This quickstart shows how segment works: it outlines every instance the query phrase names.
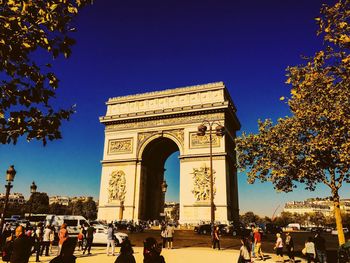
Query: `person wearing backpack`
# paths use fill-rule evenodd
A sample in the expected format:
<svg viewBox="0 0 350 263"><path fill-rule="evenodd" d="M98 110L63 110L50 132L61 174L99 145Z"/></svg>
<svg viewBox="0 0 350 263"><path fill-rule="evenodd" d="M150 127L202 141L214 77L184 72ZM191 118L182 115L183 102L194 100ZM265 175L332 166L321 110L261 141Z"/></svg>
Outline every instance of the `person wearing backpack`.
<svg viewBox="0 0 350 263"><path fill-rule="evenodd" d="M347 235L347 242L340 246L338 250L338 263L349 263L350 261L350 235Z"/></svg>

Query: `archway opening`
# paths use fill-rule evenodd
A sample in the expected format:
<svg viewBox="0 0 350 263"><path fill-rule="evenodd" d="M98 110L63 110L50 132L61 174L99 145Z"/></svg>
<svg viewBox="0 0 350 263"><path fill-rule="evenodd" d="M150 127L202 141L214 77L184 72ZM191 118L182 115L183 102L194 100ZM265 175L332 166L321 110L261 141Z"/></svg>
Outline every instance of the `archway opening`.
<svg viewBox="0 0 350 263"><path fill-rule="evenodd" d="M145 148L142 154L142 159L140 189L140 200L139 219L144 220L153 220L157 219L160 220L165 219L165 195L167 191L165 191L165 162L172 154L179 151L177 144L169 138L161 137L150 142ZM167 184L169 188L168 181Z"/></svg>

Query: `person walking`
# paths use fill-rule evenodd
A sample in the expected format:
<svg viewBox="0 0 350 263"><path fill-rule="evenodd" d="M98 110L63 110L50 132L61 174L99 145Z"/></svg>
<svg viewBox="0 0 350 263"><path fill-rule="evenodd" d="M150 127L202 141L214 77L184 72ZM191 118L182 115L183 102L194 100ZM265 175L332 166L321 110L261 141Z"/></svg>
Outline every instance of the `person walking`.
<svg viewBox="0 0 350 263"><path fill-rule="evenodd" d="M276 235L276 241L274 249L276 250L276 254L278 257L278 262L284 262L283 253L283 241L281 237L281 235L282 234L278 233Z"/></svg>
<svg viewBox="0 0 350 263"><path fill-rule="evenodd" d="M29 237L25 235L24 236L24 231L22 226L18 226L15 231L15 234L16 238L13 243L13 250L10 258L10 262L13 263L28 263L31 251L31 241Z"/></svg>
<svg viewBox="0 0 350 263"><path fill-rule="evenodd" d="M68 239L69 235L67 229L67 224L63 223L61 226L61 228L58 233L59 242L58 243L58 248L57 255L60 255L61 249L64 242Z"/></svg>
<svg viewBox="0 0 350 263"><path fill-rule="evenodd" d="M218 226L214 226L213 237L213 249L215 249L217 244L218 247L218 250L220 250L220 237L219 228Z"/></svg>
<svg viewBox="0 0 350 263"><path fill-rule="evenodd" d="M304 247L305 254L307 258L307 261L308 263L315 262L316 255L315 246L313 242L313 238L311 237L309 237L305 244L305 249Z"/></svg>
<svg viewBox="0 0 350 263"><path fill-rule="evenodd" d="M255 251L254 253L257 258L259 255L264 262L265 259L264 255L262 251L262 246L261 235L258 228L254 228L254 247Z"/></svg>
<svg viewBox="0 0 350 263"><path fill-rule="evenodd" d="M127 238L121 245L120 253L116 260L115 259L115 263L136 263L136 261L133 255L134 252L131 245L130 241Z"/></svg>
<svg viewBox="0 0 350 263"><path fill-rule="evenodd" d="M161 254L162 246L158 244L158 243L154 238L150 237L144 241L144 247L143 252L144 258L143 263L165 263L165 261L164 257L159 254Z"/></svg>
<svg viewBox="0 0 350 263"><path fill-rule="evenodd" d="M86 245L84 249L83 254L85 254L86 250L88 251L88 255L91 255L91 248L93 241L93 237L95 230L96 229L92 226L89 226L86 231Z"/></svg>
<svg viewBox="0 0 350 263"><path fill-rule="evenodd" d="M111 245L112 249L112 256L114 256L115 246L115 242L114 229L112 224L110 224L108 225L107 236L107 247L106 252L108 257L109 255L109 248Z"/></svg>
<svg viewBox="0 0 350 263"><path fill-rule="evenodd" d="M242 247L241 245L240 250L239 256L238 263L246 263L251 262L251 258L250 243L247 238L242 238L241 241Z"/></svg>
<svg viewBox="0 0 350 263"><path fill-rule="evenodd" d="M43 256L43 254L44 250L46 250L45 252L45 256L49 256L50 239L50 236L52 231L50 225L49 226L48 224L44 230L43 235L43 239L41 251L41 256Z"/></svg>
<svg viewBox="0 0 350 263"><path fill-rule="evenodd" d="M325 239L322 237L320 232L317 232L314 238L315 249L316 251L316 256L318 260L319 263L326 263L327 261L327 257L326 248Z"/></svg>
<svg viewBox="0 0 350 263"><path fill-rule="evenodd" d="M286 237L285 244L287 252L288 258L289 256L289 261L293 263L295 262L294 253L294 244L293 239L289 232L286 232Z"/></svg>
<svg viewBox="0 0 350 263"><path fill-rule="evenodd" d="M172 224L168 224L166 228L166 233L167 247L168 249L172 249L173 247L173 242L175 229L173 225Z"/></svg>

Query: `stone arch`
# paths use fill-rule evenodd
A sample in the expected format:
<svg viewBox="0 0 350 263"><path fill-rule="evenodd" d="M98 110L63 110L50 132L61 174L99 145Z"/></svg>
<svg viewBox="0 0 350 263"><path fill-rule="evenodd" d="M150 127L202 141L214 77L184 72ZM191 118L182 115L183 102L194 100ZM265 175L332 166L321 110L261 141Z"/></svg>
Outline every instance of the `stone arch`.
<svg viewBox="0 0 350 263"><path fill-rule="evenodd" d="M143 154L146 147L153 141L158 138L163 138L161 137L167 138L173 141L177 146L179 150L180 154L180 156L183 155L184 149L184 142L182 137L182 140L181 142L180 140L181 138L179 138L173 134L168 131L164 131L162 132L157 132L153 134L150 134L149 137L148 137L142 141L139 140L139 143L137 151L137 157L140 161L142 158L142 154Z"/></svg>
<svg viewBox="0 0 350 263"><path fill-rule="evenodd" d="M125 96L110 98L107 103L107 111L105 116L100 117L100 122L105 125L105 144L102 165L98 218L110 221L118 219L119 210L124 220L134 220L154 218L159 211L159 207L150 208L156 212L146 217L142 210L145 206L142 202L145 174L151 176L158 173L158 188L164 171L164 161L170 152L178 150L180 154L180 191L179 202L181 223L195 223L201 221L209 221L211 217L211 206L208 201L207 194L204 198L201 181L196 183L197 177L202 175L201 168L203 163L209 165L211 155L213 168L216 173L215 184L216 192L214 196L215 212L215 219L222 222L238 219L238 196L236 162L234 150L234 142L236 131L240 129L240 124L236 114L236 108L223 82L215 82L206 84ZM121 203L111 201L108 195L109 174L116 170L122 170L126 173L125 201ZM209 134L202 136L197 136L197 127L202 124L204 120L214 123L219 121L227 129L224 138L216 138L209 144ZM158 144L163 144L170 149L163 151Z"/></svg>

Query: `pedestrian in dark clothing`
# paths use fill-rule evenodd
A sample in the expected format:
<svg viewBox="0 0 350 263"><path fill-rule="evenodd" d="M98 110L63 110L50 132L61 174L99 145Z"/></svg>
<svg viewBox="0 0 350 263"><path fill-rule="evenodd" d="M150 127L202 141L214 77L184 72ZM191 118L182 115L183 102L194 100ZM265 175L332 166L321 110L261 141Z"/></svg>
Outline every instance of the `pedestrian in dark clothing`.
<svg viewBox="0 0 350 263"><path fill-rule="evenodd" d="M219 228L217 225L215 228L214 226L213 237L213 249L217 248L216 247L216 245L218 246L218 250L220 250L220 241L219 232Z"/></svg>
<svg viewBox="0 0 350 263"><path fill-rule="evenodd" d="M34 232L33 240L34 242L34 248L33 252L37 253L36 254L36 262L40 262L39 257L41 252L41 248L43 239L43 233L42 224L39 224Z"/></svg>
<svg viewBox="0 0 350 263"><path fill-rule="evenodd" d="M76 262L76 258L73 254L75 249L76 243L76 238L67 238L65 242L62 245L61 252L60 250L60 255L51 260L50 263L74 263Z"/></svg>
<svg viewBox="0 0 350 263"><path fill-rule="evenodd" d="M9 224L6 224L3 233L2 231L1 240L1 247L4 247L6 243L7 238L11 236L12 234L12 232Z"/></svg>
<svg viewBox="0 0 350 263"><path fill-rule="evenodd" d="M121 245L120 254L117 258L115 262L116 263L136 263L135 259L133 255L133 250L130 242L127 238L126 241L125 239Z"/></svg>
<svg viewBox="0 0 350 263"><path fill-rule="evenodd" d="M25 234L24 236L23 228L22 226L18 226L15 232L16 238L13 243L13 251L10 258L10 262L13 263L28 263L30 255L31 246L31 242L29 238Z"/></svg>
<svg viewBox="0 0 350 263"><path fill-rule="evenodd" d="M154 238L150 237L144 241L144 248L143 252L144 258L143 262L146 263L165 263L165 261L164 257L160 255L162 248L163 247L159 244L157 242Z"/></svg>
<svg viewBox="0 0 350 263"><path fill-rule="evenodd" d="M164 249L167 242L167 235L166 226L164 223L161 228L161 234L162 242L162 246Z"/></svg>
<svg viewBox="0 0 350 263"><path fill-rule="evenodd" d="M325 239L322 237L320 233L316 233L315 238L314 236L314 241L316 253L316 257L318 258L319 263L323 263L327 262L326 247L325 243Z"/></svg>
<svg viewBox="0 0 350 263"><path fill-rule="evenodd" d="M286 232L285 246L287 251L287 255L288 255L290 263L291 262L295 262L294 253L294 244L293 239L289 232Z"/></svg>
<svg viewBox="0 0 350 263"><path fill-rule="evenodd" d="M8 237L7 238L3 247L2 248L2 260L9 263L11 255L13 251L13 245L15 237L14 234L12 237L12 235Z"/></svg>
<svg viewBox="0 0 350 263"><path fill-rule="evenodd" d="M83 254L85 254L86 250L88 251L88 255L92 255L91 254L90 252L93 241L93 237L95 230L93 226L89 226L86 231L86 245L84 249Z"/></svg>

